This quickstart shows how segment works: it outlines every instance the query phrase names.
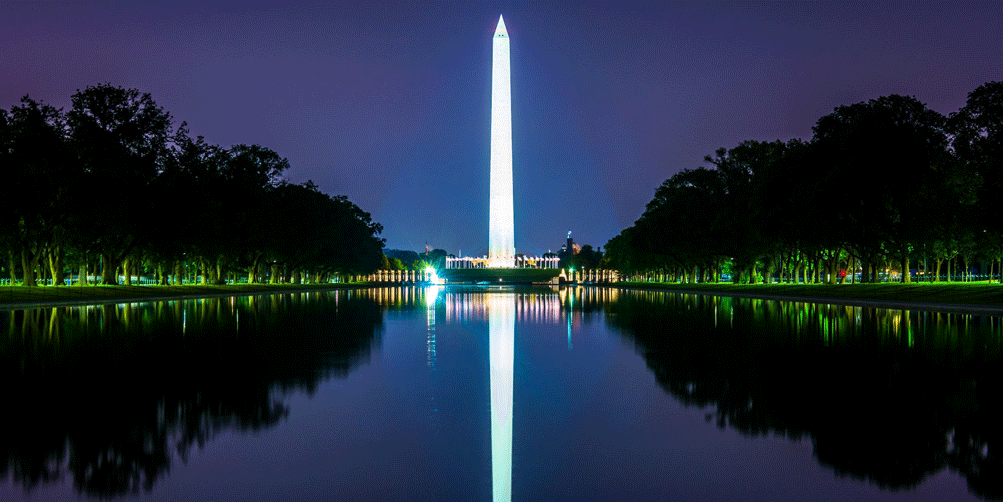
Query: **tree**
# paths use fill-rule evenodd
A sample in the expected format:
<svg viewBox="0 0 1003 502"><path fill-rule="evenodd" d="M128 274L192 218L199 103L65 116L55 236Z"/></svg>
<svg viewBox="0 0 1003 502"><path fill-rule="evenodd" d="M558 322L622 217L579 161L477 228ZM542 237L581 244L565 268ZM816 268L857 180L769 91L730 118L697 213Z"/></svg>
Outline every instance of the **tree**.
<svg viewBox="0 0 1003 502"><path fill-rule="evenodd" d="M714 169L700 168L682 170L668 179L656 190L655 195L638 221L631 236L632 245L637 247L646 269L668 271L678 274L684 282L695 281L701 265L726 254L719 225L725 192L722 179Z"/></svg>
<svg viewBox="0 0 1003 502"><path fill-rule="evenodd" d="M953 182L960 186L976 186L976 203L971 213L964 215L964 221L969 222L973 233L985 239L984 247L988 257L994 260L1003 260L1003 222L998 216L1003 213L1003 200L1000 196L1003 191L1003 82L987 82L969 93L965 106L949 117L948 128L953 137L952 146L960 165L958 173Z"/></svg>
<svg viewBox="0 0 1003 502"><path fill-rule="evenodd" d="M433 268L437 270L445 269L446 258L448 254L445 250L436 248L430 251L421 253L418 255L420 259L425 261Z"/></svg>
<svg viewBox="0 0 1003 502"><path fill-rule="evenodd" d="M408 250L387 249L383 252L389 257L398 259L406 266L413 269L413 263L419 259L419 255L417 252Z"/></svg>
<svg viewBox="0 0 1003 502"><path fill-rule="evenodd" d="M233 253L235 246L231 239L233 232L227 222L226 216L233 208L225 207L227 186L223 177L223 168L229 157L228 152L217 145L207 143L203 137L191 138L186 125L182 123L174 135L172 148L156 181L154 189L153 214L164 215L149 235L148 250L151 265L155 267L163 285L167 283L167 277L173 275L176 281L185 260L202 261L208 282L222 283L225 279L226 265L236 259Z"/></svg>
<svg viewBox="0 0 1003 502"><path fill-rule="evenodd" d="M22 272L22 286L36 286L35 273L40 258L49 257L54 285L62 283L63 267L63 249L68 235L67 226L73 208L71 188L77 180L75 165L67 147L65 121L61 111L26 96L3 118L2 163L6 168L7 188L2 195L9 208L0 221L2 245L7 248L11 263L15 253L19 255Z"/></svg>
<svg viewBox="0 0 1003 502"><path fill-rule="evenodd" d="M95 249L101 256L103 265L102 283L117 284L116 269L145 238L151 227L146 217L151 213L150 188L156 178L166 156L171 124L171 116L155 103L150 94L100 83L77 92L71 97L72 108L67 115L71 141L83 172L78 190L88 197L87 209L74 227L79 247ZM129 272L124 275L129 283Z"/></svg>
<svg viewBox="0 0 1003 502"><path fill-rule="evenodd" d="M289 168L289 161L270 149L259 145L238 144L228 149L221 166L221 176L223 186L218 194L212 194L221 200L224 211L224 226L232 231L228 233L234 249L248 270L248 282L256 284L262 276L262 263L277 237L278 228L269 210L275 188L281 184L281 174Z"/></svg>
<svg viewBox="0 0 1003 502"><path fill-rule="evenodd" d="M902 265L903 281L909 282L910 258L914 250L930 239L930 230L936 227L941 197L958 197L955 191L946 190L952 165L947 146L946 119L913 97L891 95L852 105L837 107L833 113L820 118L814 128L812 166L834 182L816 186L827 210L823 223L840 229L865 263L873 263L887 256L896 259Z"/></svg>
<svg viewBox="0 0 1003 502"><path fill-rule="evenodd" d="M599 268L603 258L603 253L595 249L590 245L587 244L582 246L578 253L574 253L571 249L558 254L561 259L561 268L572 267L577 270L590 269L595 269Z"/></svg>
<svg viewBox="0 0 1003 502"><path fill-rule="evenodd" d="M379 268L383 255L384 239L378 237L383 228L379 223L372 221L370 214L362 210L343 195L329 197L330 213L333 217L331 224L337 244L326 250L330 257L331 271L342 274L358 275L371 273Z"/></svg>
<svg viewBox="0 0 1003 502"><path fill-rule="evenodd" d="M705 162L712 164L721 180L721 205L713 225L720 239L721 255L730 257L734 266L754 283L758 276L757 265L773 262L769 258L777 249L770 244L776 243L777 232L771 230L767 218L776 214L779 203L789 198L789 194L777 191L778 172L787 146L781 141L772 142L744 141L736 147L728 150L722 148L717 151L715 157L707 156Z"/></svg>

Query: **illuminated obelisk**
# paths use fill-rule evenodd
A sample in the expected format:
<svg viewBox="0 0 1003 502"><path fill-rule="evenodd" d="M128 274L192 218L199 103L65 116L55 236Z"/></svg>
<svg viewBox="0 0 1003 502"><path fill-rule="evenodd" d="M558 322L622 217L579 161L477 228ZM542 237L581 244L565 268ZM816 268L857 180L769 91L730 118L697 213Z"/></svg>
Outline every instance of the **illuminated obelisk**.
<svg viewBox="0 0 1003 502"><path fill-rule="evenodd" d="M515 262L513 196L512 141L510 63L509 37L501 15L493 39L492 66L490 179L489 242L488 263L491 268L513 268Z"/></svg>

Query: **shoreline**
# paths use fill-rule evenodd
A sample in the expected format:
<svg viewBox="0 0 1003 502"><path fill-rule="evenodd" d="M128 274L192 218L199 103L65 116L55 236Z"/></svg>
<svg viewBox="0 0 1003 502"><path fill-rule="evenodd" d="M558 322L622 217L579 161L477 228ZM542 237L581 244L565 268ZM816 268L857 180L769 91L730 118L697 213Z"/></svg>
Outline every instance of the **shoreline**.
<svg viewBox="0 0 1003 502"><path fill-rule="evenodd" d="M696 287L690 284L664 283L631 283L596 285L602 287L639 291L652 291L710 296L721 296L840 305L846 306L929 311L952 313L964 313L980 315L1003 315L1003 285L996 283L924 283L917 285L891 283L844 285L800 285L772 284L754 285L710 284L706 283ZM942 297L926 299L894 298L875 298L873 292L887 293L894 288L911 288L939 289L930 295ZM967 288L982 289L976 299L983 300L988 296L998 296L998 302L968 301L950 301L958 298L947 298L951 294ZM873 293L846 296L831 293L838 292L829 288L861 289L860 285L868 289L856 293ZM785 288L800 290L815 288L822 287L825 294L776 291ZM764 291L750 291L750 289L764 289ZM905 297L914 291L906 291Z"/></svg>
<svg viewBox="0 0 1003 502"><path fill-rule="evenodd" d="M599 284L579 284L573 287L594 287L632 291L655 291L673 293L843 305L847 306L962 313L1003 316L1003 285L996 283L931 283L907 284L891 283L836 285L767 284L751 285L736 285L728 283L713 283L691 284L622 282ZM183 285L179 286L72 286L25 288L18 286L0 287L0 310L11 310L66 306L101 305L118 303L260 295L385 287L415 287L409 284L357 283L301 284Z"/></svg>
<svg viewBox="0 0 1003 502"><path fill-rule="evenodd" d="M328 284L253 284L225 285L137 286L70 286L27 288L16 286L0 287L0 310L13 310L68 306L106 305L119 303L245 296L355 289L365 288L375 286L367 283L332 283ZM14 299L15 293L20 298Z"/></svg>

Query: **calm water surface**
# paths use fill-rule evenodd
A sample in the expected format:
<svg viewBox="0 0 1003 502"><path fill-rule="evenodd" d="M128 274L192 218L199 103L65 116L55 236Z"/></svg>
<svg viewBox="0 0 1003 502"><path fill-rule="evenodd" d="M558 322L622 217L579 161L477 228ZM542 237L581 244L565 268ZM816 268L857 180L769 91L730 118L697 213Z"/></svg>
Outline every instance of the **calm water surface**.
<svg viewBox="0 0 1003 502"><path fill-rule="evenodd" d="M996 317L599 289L435 289L391 288L0 312L0 365L6 397L0 419L0 500L516 500L982 500L1003 498L1003 460L997 450L1003 414L1003 327Z"/></svg>

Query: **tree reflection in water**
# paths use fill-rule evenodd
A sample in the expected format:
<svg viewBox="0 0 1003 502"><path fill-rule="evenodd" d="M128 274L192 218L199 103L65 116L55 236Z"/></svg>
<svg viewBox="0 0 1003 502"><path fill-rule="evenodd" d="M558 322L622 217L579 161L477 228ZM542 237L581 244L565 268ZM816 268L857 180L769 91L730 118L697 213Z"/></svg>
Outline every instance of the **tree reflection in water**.
<svg viewBox="0 0 1003 502"><path fill-rule="evenodd" d="M1003 498L1003 460L994 447L1003 446L998 433L1003 417L999 396L1003 395L1003 359L1001 355L1001 318L995 317L652 292L621 292L616 302L605 303L608 322L633 341L664 390L686 405L708 408L707 420L747 435L779 434L793 439L810 438L817 460L842 475L868 480L888 489L913 488L928 476L947 467L962 473L974 493L987 498Z"/></svg>
<svg viewBox="0 0 1003 502"><path fill-rule="evenodd" d="M300 389L312 394L321 382L333 376L345 377L355 366L367 360L382 326L382 309L376 301L350 292L323 292L232 298L216 298L77 307L64 307L0 312L0 366L7 392L5 410L0 419L0 475L11 475L28 490L42 483L62 480L68 472L77 491L88 495L111 496L148 490L169 471L175 452L184 462L193 446L202 447L222 430L254 431L274 426L289 413L284 397Z"/></svg>

